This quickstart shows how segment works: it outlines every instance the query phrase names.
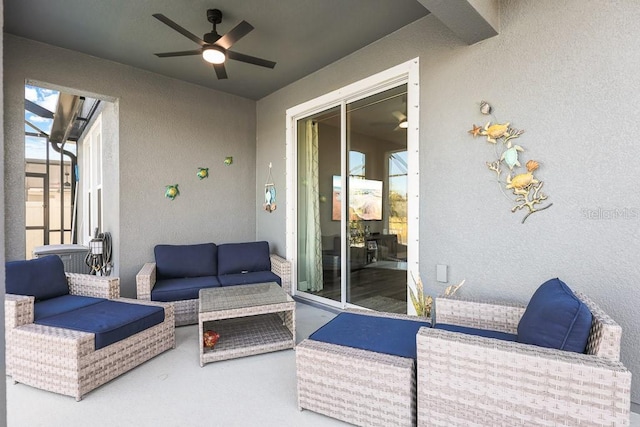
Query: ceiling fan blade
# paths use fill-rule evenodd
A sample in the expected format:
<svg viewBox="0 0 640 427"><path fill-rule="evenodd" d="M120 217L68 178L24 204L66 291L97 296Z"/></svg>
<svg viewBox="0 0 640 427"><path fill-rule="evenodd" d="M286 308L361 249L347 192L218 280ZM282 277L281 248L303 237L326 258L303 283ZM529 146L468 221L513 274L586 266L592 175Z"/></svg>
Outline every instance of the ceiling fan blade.
<svg viewBox="0 0 640 427"><path fill-rule="evenodd" d="M227 51L227 57L230 59L236 60L247 63L264 67L273 69L276 64L275 62L247 55L232 51Z"/></svg>
<svg viewBox="0 0 640 427"><path fill-rule="evenodd" d="M224 48L224 49L228 49L239 40L255 28L250 24L244 20L241 22L215 42L215 44Z"/></svg>
<svg viewBox="0 0 640 427"><path fill-rule="evenodd" d="M212 64L215 71L218 79L227 79L227 75L226 70L224 64Z"/></svg>
<svg viewBox="0 0 640 427"><path fill-rule="evenodd" d="M200 55L203 51L199 49L196 50L183 51L173 52L157 53L153 54L161 58L168 57L176 57L183 56L196 55Z"/></svg>
<svg viewBox="0 0 640 427"><path fill-rule="evenodd" d="M399 122L405 121L407 118L405 114L399 111L395 111L391 113L398 121Z"/></svg>
<svg viewBox="0 0 640 427"><path fill-rule="evenodd" d="M54 113L41 106L36 104L33 102L29 100L25 99L25 109L38 116L49 119L53 119L54 117Z"/></svg>
<svg viewBox="0 0 640 427"><path fill-rule="evenodd" d="M152 16L186 37L202 46L206 44L203 40L179 25L165 16L161 14L153 14Z"/></svg>

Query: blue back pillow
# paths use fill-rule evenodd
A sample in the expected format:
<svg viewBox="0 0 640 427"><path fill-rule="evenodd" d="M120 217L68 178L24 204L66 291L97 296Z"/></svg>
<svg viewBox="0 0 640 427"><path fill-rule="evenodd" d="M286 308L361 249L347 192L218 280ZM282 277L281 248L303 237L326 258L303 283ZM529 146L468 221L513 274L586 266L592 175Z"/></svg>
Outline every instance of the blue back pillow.
<svg viewBox="0 0 640 427"><path fill-rule="evenodd" d="M63 261L56 255L50 255L35 259L7 262L5 266L6 280L6 293L13 294L34 296L36 301L40 301L49 299L60 296L69 294L69 289L64 269Z"/></svg>
<svg viewBox="0 0 640 427"><path fill-rule="evenodd" d="M271 271L271 266L269 248L269 243L263 240L258 242L236 243L222 244L218 246L218 267L220 275L229 274L236 274L248 272Z"/></svg>
<svg viewBox="0 0 640 427"><path fill-rule="evenodd" d="M217 246L213 243L207 243L203 244L183 245L159 245L155 246L154 250L158 280L159 279L216 276L218 274L217 269Z"/></svg>
<svg viewBox="0 0 640 427"><path fill-rule="evenodd" d="M517 341L523 343L563 350L584 353L592 321L592 314L586 305L576 297L569 287L559 279L555 278L546 282L539 287L532 297L518 325Z"/></svg>

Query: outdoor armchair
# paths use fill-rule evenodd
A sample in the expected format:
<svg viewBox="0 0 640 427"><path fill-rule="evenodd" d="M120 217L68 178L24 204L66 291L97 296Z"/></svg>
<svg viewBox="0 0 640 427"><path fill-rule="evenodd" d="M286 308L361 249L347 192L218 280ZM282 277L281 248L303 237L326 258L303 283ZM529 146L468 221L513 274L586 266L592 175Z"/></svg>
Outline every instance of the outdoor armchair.
<svg viewBox="0 0 640 427"><path fill-rule="evenodd" d="M621 327L589 298L579 292L574 294L590 310L592 317L584 352L580 353L528 344L455 331L457 327L478 329L517 337L519 323L527 308L522 305L465 300L458 297L435 299L436 324L447 324L449 330L434 328L420 328L417 338L418 425L466 426L471 425L493 426L498 425L629 425L631 373L619 362Z"/></svg>

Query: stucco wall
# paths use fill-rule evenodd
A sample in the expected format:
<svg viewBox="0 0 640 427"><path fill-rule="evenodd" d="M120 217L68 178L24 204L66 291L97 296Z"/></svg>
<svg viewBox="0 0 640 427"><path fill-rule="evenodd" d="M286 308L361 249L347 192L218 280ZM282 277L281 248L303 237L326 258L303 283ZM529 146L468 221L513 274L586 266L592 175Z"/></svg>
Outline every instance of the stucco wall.
<svg viewBox="0 0 640 427"><path fill-rule="evenodd" d="M285 113L286 109L416 57L420 57L420 272L430 293L439 293L444 288L435 281L435 264L448 264L451 284L466 278L465 296L503 298L525 302L544 280L558 276L575 289L587 293L623 327L622 362L633 372L632 401L640 403L640 317L636 314L640 303L640 262L640 195L634 181L640 177L635 161L640 156L640 145L636 144L640 120L640 73L640 54L636 46L640 36L640 3L620 1L612 2L575 0L559 2L547 1L503 1L500 5L500 35L471 46L464 45L432 15L426 17L361 50L257 102L257 166L273 161L276 186L285 189ZM528 150L522 156L542 162L538 175L553 206L521 223L523 212L511 214L509 201L501 194L484 162L493 160L494 150L487 142L466 133L473 123L480 125L488 119L478 113L480 100L492 102L496 118L526 131L518 142ZM280 209L269 215L257 215L257 237L273 241L285 251L285 210ZM279 205L285 206L285 191L279 191Z"/></svg>
<svg viewBox="0 0 640 427"><path fill-rule="evenodd" d="M7 227L5 220L4 207L4 197L7 193L4 186L4 150L0 150L0 186L3 190L3 197L0 197L0 224L3 228L3 232L0 236L0 293L4 300L5 288L5 238ZM0 424L6 424L6 381L0 388ZM0 86L0 140L4 140L4 109L3 105L4 93L4 88ZM5 341L0 339L0 376L4 377L6 372L5 357ZM0 33L0 77L4 82L3 63L3 41L4 33ZM4 22L3 17L3 4L0 4L0 22ZM0 318L4 319L4 303L0 309ZM4 321L0 327L0 336L4 336Z"/></svg>
<svg viewBox="0 0 640 427"><path fill-rule="evenodd" d="M135 297L135 275L144 263L153 260L153 246L160 243L180 244L212 241L218 243L253 240L255 236L256 175L255 140L255 101L215 91L101 59L5 34L5 165L6 185L14 191L6 193L7 259L24 259L24 192L19 190L24 187L24 88L25 78L90 93L116 101L119 122L116 131L112 126L105 131L104 145L111 143L110 156L116 156L118 175L104 176L111 188L119 188L116 194L105 194L105 203L111 199L110 206L105 209L105 215L118 215L105 221L113 237L115 261L122 283L122 295ZM165 185L178 183L181 195L172 202L164 197ZM197 167L209 167L210 178L200 181L196 177ZM223 163L225 156L233 156L233 165L226 167Z"/></svg>

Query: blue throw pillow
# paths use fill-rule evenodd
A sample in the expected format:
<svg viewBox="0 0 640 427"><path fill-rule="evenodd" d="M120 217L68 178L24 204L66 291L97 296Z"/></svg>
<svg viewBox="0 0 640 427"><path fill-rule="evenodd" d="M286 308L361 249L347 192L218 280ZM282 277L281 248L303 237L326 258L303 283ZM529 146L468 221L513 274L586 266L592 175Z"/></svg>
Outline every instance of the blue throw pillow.
<svg viewBox="0 0 640 427"><path fill-rule="evenodd" d="M257 242L237 243L222 244L218 246L218 275L247 273L251 272L270 271L271 267L269 245L267 241L261 241Z"/></svg>
<svg viewBox="0 0 640 427"><path fill-rule="evenodd" d="M584 353L592 321L592 314L586 305L576 297L566 284L556 277L546 282L539 287L532 297L518 325L518 342L580 353Z"/></svg>
<svg viewBox="0 0 640 427"><path fill-rule="evenodd" d="M41 301L60 296L69 294L69 289L64 269L63 261L56 255L50 255L35 259L7 262L5 267L6 273L6 292L12 294L34 296L36 301Z"/></svg>
<svg viewBox="0 0 640 427"><path fill-rule="evenodd" d="M204 244L182 245L157 245L154 249L157 273L157 277L159 280L163 279L212 276L217 276L217 246L213 243L208 243Z"/></svg>

